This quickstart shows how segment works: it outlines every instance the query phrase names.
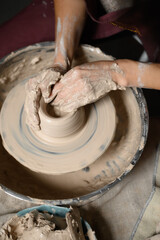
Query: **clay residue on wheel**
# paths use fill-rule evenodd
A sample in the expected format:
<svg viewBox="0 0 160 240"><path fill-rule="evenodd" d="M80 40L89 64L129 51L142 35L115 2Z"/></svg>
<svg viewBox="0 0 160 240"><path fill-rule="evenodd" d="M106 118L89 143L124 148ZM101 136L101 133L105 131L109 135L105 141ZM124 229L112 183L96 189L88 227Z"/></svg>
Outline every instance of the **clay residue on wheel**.
<svg viewBox="0 0 160 240"><path fill-rule="evenodd" d="M36 173L24 167L20 164L6 152L1 143L0 148L1 158L0 179L0 183L12 190L21 194L32 197L42 199L64 199L82 196L99 189L113 182L123 174L130 165L131 162L139 147L141 139L141 123L140 110L136 99L131 89L127 89L126 91L118 91L109 93L110 96L115 106L117 118L117 125L114 139L106 152L94 163L84 169L71 173L63 174L59 176ZM15 81L9 82L0 86L1 100L1 104L10 89L22 79L26 78L33 74L37 74L41 70L49 66L50 68L54 50L53 46L39 47L41 46L33 47L28 48L27 52L20 51L14 58L14 54L2 64L1 63L0 76L5 76L6 71L11 71L14 64L14 68L17 62L17 65L21 60L25 59L25 67L22 72ZM112 58L88 47L82 47L77 53L77 57L72 64L82 63L87 61L102 60L111 60ZM30 63L31 59L37 56L42 59L35 65L36 67L30 71L31 68Z"/></svg>

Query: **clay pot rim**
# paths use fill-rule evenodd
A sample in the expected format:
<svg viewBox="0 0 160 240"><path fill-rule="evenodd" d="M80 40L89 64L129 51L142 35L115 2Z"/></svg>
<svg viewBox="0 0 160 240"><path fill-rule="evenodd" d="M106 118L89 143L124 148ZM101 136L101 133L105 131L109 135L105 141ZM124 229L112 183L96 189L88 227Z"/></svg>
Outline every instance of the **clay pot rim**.
<svg viewBox="0 0 160 240"><path fill-rule="evenodd" d="M53 122L58 122L58 123L70 118L75 114L77 113L77 111L73 112L67 113L63 116L59 117L56 117L50 116L46 109L47 104L45 103L43 99L41 99L40 104L40 106L39 111L41 116L46 119L46 122L50 122L55 123Z"/></svg>

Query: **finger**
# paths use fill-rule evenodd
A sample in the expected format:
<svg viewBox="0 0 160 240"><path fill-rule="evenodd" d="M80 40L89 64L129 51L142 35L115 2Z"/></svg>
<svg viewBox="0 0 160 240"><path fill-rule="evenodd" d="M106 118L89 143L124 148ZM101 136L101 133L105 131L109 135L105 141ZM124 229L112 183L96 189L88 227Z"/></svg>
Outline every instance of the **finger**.
<svg viewBox="0 0 160 240"><path fill-rule="evenodd" d="M62 93L60 92L57 96L52 103L52 105L54 105L57 109L58 107L60 111L65 112L70 112L75 111L80 105L81 107L81 101L78 97L78 99L73 96L73 98L68 95L63 95L63 91Z"/></svg>
<svg viewBox="0 0 160 240"><path fill-rule="evenodd" d="M93 70L83 69L78 68L80 67L75 67L62 77L60 81L61 81L61 83L69 85L72 83L72 84L78 82L79 80L83 81L83 79L90 78L93 74L94 73L96 72L97 75L99 75L98 71L94 69Z"/></svg>
<svg viewBox="0 0 160 240"><path fill-rule="evenodd" d="M89 63L85 63L78 66L80 68L78 69L85 70L91 70L98 69L98 65L97 62L93 62Z"/></svg>
<svg viewBox="0 0 160 240"><path fill-rule="evenodd" d="M30 78L25 85L25 90L26 92L35 91L38 89L38 85L41 81L41 77L42 76L38 75L37 76Z"/></svg>
<svg viewBox="0 0 160 240"><path fill-rule="evenodd" d="M34 130L40 130L40 124L39 126L40 120L39 119L39 115L35 113L31 113L31 111L27 112L29 113L26 112L26 124Z"/></svg>
<svg viewBox="0 0 160 240"><path fill-rule="evenodd" d="M61 82L57 82L59 83L56 83L52 89L50 96L46 99L44 99L46 103L49 103L54 100L57 95L63 88L63 84Z"/></svg>
<svg viewBox="0 0 160 240"><path fill-rule="evenodd" d="M57 94L53 101L52 100L52 105L60 105L65 103L63 102L67 102L67 98L66 100L65 98L61 93L60 91L58 94L57 92Z"/></svg>
<svg viewBox="0 0 160 240"><path fill-rule="evenodd" d="M63 80L64 80L71 77L75 70L75 68L73 68L66 73L64 75L61 79L61 82L63 82Z"/></svg>
<svg viewBox="0 0 160 240"><path fill-rule="evenodd" d="M109 70L112 65L113 65L114 61L110 60L106 60L104 61L98 61L86 63L82 64L78 66L80 68L78 69L91 70Z"/></svg>
<svg viewBox="0 0 160 240"><path fill-rule="evenodd" d="M26 92L26 97L25 101L24 110L26 114L26 123L32 128L36 130L40 129L39 125L40 123L40 121L38 113L40 97L40 91L36 92L37 91L33 91L29 92Z"/></svg>
<svg viewBox="0 0 160 240"><path fill-rule="evenodd" d="M39 120L39 116L38 114L36 118L35 115L36 117L35 113L32 117L28 118L27 116L26 121L27 125L35 131L41 130L40 129ZM29 115L31 116L31 114Z"/></svg>
<svg viewBox="0 0 160 240"><path fill-rule="evenodd" d="M43 76L43 80L39 86L41 90L43 98L45 99L43 100L47 100L50 97L51 93L51 91L55 83L60 80L61 76L59 72L56 72L52 69L47 69L47 70Z"/></svg>
<svg viewBox="0 0 160 240"><path fill-rule="evenodd" d="M40 83L40 87L42 94L42 95L44 99L45 100L49 98L51 93L51 91L55 83L54 81L50 82L51 81L44 81L41 85Z"/></svg>
<svg viewBox="0 0 160 240"><path fill-rule="evenodd" d="M40 121L38 113L37 108L34 109L33 107L31 108L29 108L27 112L26 110L26 122L29 126L30 127L35 130L39 130L40 128L39 123L40 125ZM31 104L30 105L31 107Z"/></svg>
<svg viewBox="0 0 160 240"><path fill-rule="evenodd" d="M55 108L59 110L58 111L67 113L71 112L75 112L78 108L79 107L76 103L75 105L75 102L68 102L67 104L62 102L63 101L59 101L58 104L55 105Z"/></svg>

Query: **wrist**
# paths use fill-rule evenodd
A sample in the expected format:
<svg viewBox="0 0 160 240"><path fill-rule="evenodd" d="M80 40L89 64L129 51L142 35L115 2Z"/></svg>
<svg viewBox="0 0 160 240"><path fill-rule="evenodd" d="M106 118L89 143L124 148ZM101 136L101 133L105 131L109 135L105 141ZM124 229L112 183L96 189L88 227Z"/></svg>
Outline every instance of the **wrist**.
<svg viewBox="0 0 160 240"><path fill-rule="evenodd" d="M125 69L121 60L114 60L111 66L110 65L110 70L112 78L113 81L118 85L123 87L127 87L128 86L128 82L127 81Z"/></svg>
<svg viewBox="0 0 160 240"><path fill-rule="evenodd" d="M71 66L71 62L68 57L64 57L60 55L56 55L58 56L55 56L53 62L53 66L51 66L55 69L53 70L60 72L61 74L65 74L70 68Z"/></svg>
<svg viewBox="0 0 160 240"><path fill-rule="evenodd" d="M132 60L124 59L118 59L120 60L115 60L116 63L119 67L123 73L124 74L116 74L115 79L116 83L122 86L127 87L139 87L139 81L140 79L138 77L138 62Z"/></svg>

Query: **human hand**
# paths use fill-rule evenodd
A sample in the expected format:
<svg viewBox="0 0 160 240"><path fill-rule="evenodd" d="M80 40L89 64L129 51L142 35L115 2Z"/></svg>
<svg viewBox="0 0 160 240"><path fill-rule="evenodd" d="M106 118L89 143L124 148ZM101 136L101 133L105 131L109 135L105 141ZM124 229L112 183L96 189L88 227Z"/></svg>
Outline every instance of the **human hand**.
<svg viewBox="0 0 160 240"><path fill-rule="evenodd" d="M40 130L40 121L38 111L39 110L41 95L44 99L44 101L48 103L48 102L52 100L52 97L50 96L52 87L61 77L61 73L54 71L55 70L51 68L42 71L36 76L29 79L25 86L26 94L24 109L26 114L26 122L32 129L36 130Z"/></svg>
<svg viewBox="0 0 160 240"><path fill-rule="evenodd" d="M83 64L72 69L64 75L61 79L55 86L50 97L55 100L51 104L55 106L55 108L61 112L69 112L74 111L78 108L85 105L96 101L102 97L107 93L112 90L121 89L125 89L125 88L115 83L112 78L112 73L116 73L123 77L123 72L114 61L100 61L98 62L94 62Z"/></svg>

